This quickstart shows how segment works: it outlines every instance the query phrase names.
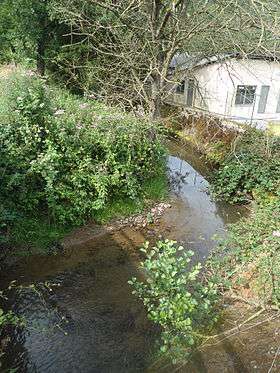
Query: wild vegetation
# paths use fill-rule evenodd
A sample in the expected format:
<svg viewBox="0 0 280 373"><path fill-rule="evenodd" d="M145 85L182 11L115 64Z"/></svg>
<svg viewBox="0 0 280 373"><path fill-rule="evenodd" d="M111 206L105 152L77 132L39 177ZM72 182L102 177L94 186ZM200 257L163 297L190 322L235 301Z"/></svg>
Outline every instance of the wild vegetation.
<svg viewBox="0 0 280 373"><path fill-rule="evenodd" d="M214 333L217 322L223 315L222 306L225 301L233 303L237 301L248 305L259 314L267 310L279 310L280 304L280 256L279 252L280 230L280 206L279 199L260 207L248 218L244 218L229 227L228 237L222 242L202 267L200 263L192 264L191 260L193 253L171 241L159 241L155 247L150 248L147 242L142 249L146 258L141 264L145 277L145 281L134 278L129 282L134 289L133 293L142 300L152 321L161 327L161 342L160 355L165 359L169 356L174 363L185 362L205 341L216 339L220 335Z"/></svg>
<svg viewBox="0 0 280 373"><path fill-rule="evenodd" d="M280 239L280 205L279 200L275 200L257 208L250 218L243 219L230 227L228 239L220 245L210 262L212 273L222 281L225 290L234 298L242 300L255 307L272 308L279 308L280 304L280 270L279 263L280 255L279 251Z"/></svg>
<svg viewBox="0 0 280 373"><path fill-rule="evenodd" d="M178 83L179 74L170 75L170 63L175 55L184 52L205 57L210 55L231 52L275 54L279 48L279 1L264 0L260 2L239 0L198 1L94 0L2 0L0 10L0 63L23 64L27 69L1 79L0 106L0 241L50 247L72 227L84 223L89 219L103 221L117 214L123 215L142 208L147 199L161 197L166 189L165 166L165 151L161 141L161 128L154 120L160 118L166 95L166 82ZM214 133L202 124L203 130L198 139L200 145L208 141L208 158L218 169L214 172L212 193L214 197L234 203L248 203L254 199L258 204L252 215L229 228L229 236L206 266L206 272L199 264L192 265L190 252L180 255L183 251L173 242L159 242L154 248L144 247L146 258L142 265L147 281L142 282L134 278L131 283L137 296L144 302L150 318L162 328L162 352L181 358L199 346L205 330L210 329L217 317L216 306L225 292L264 309L268 307L279 308L280 288L279 247L280 225L280 145L279 138L254 130L247 130L240 135L228 136L220 129ZM13 320L13 315L0 310L0 325ZM142 118L124 112L114 107L125 108ZM72 93L60 88L65 85Z"/></svg>
<svg viewBox="0 0 280 373"><path fill-rule="evenodd" d="M145 255L145 260L140 264L145 274L145 283L133 278L129 282L134 288L133 293L137 295L143 302L147 309L149 318L162 328L161 336L162 344L160 350L162 354L168 354L172 357L173 361L184 359L199 346L205 337L205 333L210 330L217 320L217 312L216 308L219 297L217 284L208 279L203 278L201 271L202 267L200 263L194 264L191 263L193 252L187 251L175 242L166 240L157 242L156 246L150 248L147 242L141 250Z"/></svg>
<svg viewBox="0 0 280 373"><path fill-rule="evenodd" d="M130 282L134 289L134 293L145 303L150 319L162 327L162 350L164 357L167 353L175 360L181 359L185 361L190 354L200 347L205 340L216 338L211 329L222 315L221 306L224 302L241 302L261 313L267 310L280 310L280 259L279 255L280 239L280 171L279 154L280 146L279 137L254 129L246 128L240 133L233 133L231 129L228 134L219 125L212 122L201 126L201 118L195 128L188 127L183 136L195 143L200 138L199 150L212 155L207 157L215 166L212 176L211 186L213 198L227 201L231 203L251 203L250 208L250 215L229 226L227 238L223 240L203 266L190 265L191 252L187 251L182 255L183 248L172 242L158 242L157 246L151 249L146 245L143 250L147 258L141 265L146 276L145 283L135 279ZM177 118L172 124L176 132L181 125Z"/></svg>
<svg viewBox="0 0 280 373"><path fill-rule="evenodd" d="M107 207L112 200L123 200L134 201L135 207L139 206L145 198L149 198L148 192L157 193L150 187L166 177L164 164L165 154L158 127L144 120L139 120L134 117L92 101L76 97L56 87L48 87L44 81L33 74L21 72L3 80L1 90L0 137L1 207L1 226L9 233L9 224L20 218L25 219L29 217L40 216L48 222L54 222L69 226L78 225L95 216Z"/></svg>
<svg viewBox="0 0 280 373"><path fill-rule="evenodd" d="M247 202L254 198L268 198L274 195L280 197L280 138L269 134L269 133L247 128L244 133L236 138L232 144L232 149L220 163L218 169L215 173L212 184L215 197L223 199L232 202Z"/></svg>
<svg viewBox="0 0 280 373"><path fill-rule="evenodd" d="M215 196L233 203L247 203L254 200L255 205L250 217L244 219L230 227L228 240L222 244L218 252L220 253L214 261L218 266L218 272L228 285L231 291L244 293L244 288L248 288L244 299L253 297L253 304L266 307L270 305L279 307L279 276L280 218L280 138L269 133L248 128L244 133L238 136L233 143L231 152L224 158L214 176L212 187Z"/></svg>

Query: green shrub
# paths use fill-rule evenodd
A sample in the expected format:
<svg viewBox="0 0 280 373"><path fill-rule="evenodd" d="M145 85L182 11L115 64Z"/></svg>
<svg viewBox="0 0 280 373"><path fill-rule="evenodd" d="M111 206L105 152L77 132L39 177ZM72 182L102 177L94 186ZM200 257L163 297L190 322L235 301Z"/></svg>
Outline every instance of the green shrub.
<svg viewBox="0 0 280 373"><path fill-rule="evenodd" d="M210 262L212 266L212 270L214 274L219 274L223 280L227 288L231 289L235 288L238 292L238 286L244 286L250 290L252 298L256 298L261 305L275 305L280 306L280 206L280 202L277 200L266 205L257 208L253 215L238 222L230 226L228 237L225 242L223 242Z"/></svg>
<svg viewBox="0 0 280 373"><path fill-rule="evenodd" d="M0 307L0 332L3 327L7 325L13 325L17 326L19 324L20 320L20 319L13 314L12 311L11 311L4 313L4 312Z"/></svg>
<svg viewBox="0 0 280 373"><path fill-rule="evenodd" d="M141 249L144 253L146 257L145 261L141 263L141 267L144 272L145 280L143 283L135 278L128 282L134 287L133 293L137 295L143 302L147 309L149 318L161 327L162 331L162 344L161 351L164 353L170 353L173 358L185 358L191 351L197 347L203 338L203 332L211 327L216 320L215 306L218 298L216 285L210 281L204 281L200 274L201 268L200 264L191 265L191 258L193 254L191 251L184 251L183 247L177 247L176 242L167 240L163 242L158 242L156 246L150 249L148 243Z"/></svg>
<svg viewBox="0 0 280 373"><path fill-rule="evenodd" d="M232 202L245 202L252 198L253 193L261 194L265 193L278 194L280 189L280 138L269 135L268 133L250 129L240 136L237 140L233 150L221 165L215 174L213 179L212 188L214 194L217 198L226 200Z"/></svg>
<svg viewBox="0 0 280 373"><path fill-rule="evenodd" d="M50 104L44 84L40 80L21 74L15 78L4 80L1 87L0 136L0 153L1 195L2 199L9 199L15 202L17 205L24 206L24 209L30 211L37 207L42 195L42 181L31 170L32 164L44 150L44 144L47 134L46 132L49 125L50 111Z"/></svg>
<svg viewBox="0 0 280 373"><path fill-rule="evenodd" d="M121 197L136 200L141 194L146 180L158 174L164 163L164 150L161 144L158 128L145 121L93 102L76 97L60 89L49 89L43 80L31 74L20 73L2 82L0 122L0 173L2 177L0 189L1 199L18 210L31 214L39 210L47 214L49 219L63 223L79 224L94 216L95 212L103 208L112 198Z"/></svg>

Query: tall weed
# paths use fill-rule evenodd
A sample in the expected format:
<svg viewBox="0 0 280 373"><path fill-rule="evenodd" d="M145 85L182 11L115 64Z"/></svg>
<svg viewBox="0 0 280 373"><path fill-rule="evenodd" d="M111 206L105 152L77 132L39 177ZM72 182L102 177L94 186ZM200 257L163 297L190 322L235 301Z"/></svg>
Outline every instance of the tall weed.
<svg viewBox="0 0 280 373"><path fill-rule="evenodd" d="M254 195L258 196L270 194L273 195L280 195L280 138L271 135L265 132L252 129L248 129L245 133L240 136L232 146L232 150L228 156L219 167L214 176L212 183L212 189L216 198L223 199L232 202L248 202Z"/></svg>
<svg viewBox="0 0 280 373"><path fill-rule="evenodd" d="M50 220L62 223L81 224L87 219L91 218L113 198L120 197L135 200L141 195L146 180L155 176L164 166L164 153L158 128L144 120L138 120L134 117L96 103L72 95L60 89L48 87L45 82L32 74L18 73L2 82L1 93L2 108L0 115L0 173L1 177L0 196L2 203L22 212L31 214L39 210L45 213Z"/></svg>

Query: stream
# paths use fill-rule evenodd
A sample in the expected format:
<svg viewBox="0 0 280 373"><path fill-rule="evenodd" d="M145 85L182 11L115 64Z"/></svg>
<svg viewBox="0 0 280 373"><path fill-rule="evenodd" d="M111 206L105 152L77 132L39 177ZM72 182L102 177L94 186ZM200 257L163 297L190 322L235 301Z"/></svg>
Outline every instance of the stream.
<svg viewBox="0 0 280 373"><path fill-rule="evenodd" d="M209 185L206 179L209 172L203 161L193 150L171 142L169 146L170 152L168 164L172 188L171 195L171 208L166 211L158 223L140 231L129 226L113 231L90 224L71 233L65 240L65 249L55 255L26 257L20 259L7 271L1 272L0 288L5 289L13 279L22 287L20 291L11 291L5 305L27 320L24 328L11 329L6 339L7 348L0 371L7 372L12 368L17 368L16 372L61 373L173 372L172 367L157 367L151 366L152 357L156 350L159 331L147 318L144 307L131 293L131 289L127 282L132 276L142 276L138 268L140 257L139 248L145 240L153 241L162 237L176 240L194 251L196 260L204 261L217 243L215 236L225 237L227 224L234 222L247 213L245 208L212 201L207 190ZM249 356L245 364L234 346L222 345L219 349L215 348L207 352L207 356L197 356L189 365L182 368L182 372L264 372L253 367L259 366L257 359ZM246 368L253 362L251 368Z"/></svg>

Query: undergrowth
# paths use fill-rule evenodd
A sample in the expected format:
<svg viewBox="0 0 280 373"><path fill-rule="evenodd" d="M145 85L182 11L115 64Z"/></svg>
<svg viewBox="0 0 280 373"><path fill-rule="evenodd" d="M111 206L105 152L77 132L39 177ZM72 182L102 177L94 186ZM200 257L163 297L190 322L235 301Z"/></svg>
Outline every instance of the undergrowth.
<svg viewBox="0 0 280 373"><path fill-rule="evenodd" d="M21 71L9 76L1 82L0 103L0 171L1 176L0 197L0 228L2 235L14 242L32 242L36 245L46 246L63 235L65 228L83 224L89 219L104 220L116 214L128 214L140 209L146 199L161 198L166 190L165 161L165 151L161 143L161 129L145 119L139 120L130 115L96 102L75 96L64 90L46 85L45 81L35 75Z"/></svg>
<svg viewBox="0 0 280 373"><path fill-rule="evenodd" d="M170 356L174 362L183 361L197 348L206 337L205 333L210 331L217 321L218 312L216 307L219 299L218 288L217 284L209 279L203 278L201 273L202 267L200 263L194 264L191 263L193 252L185 249L174 241L164 240L166 241L159 241L154 247L150 248L148 241L141 250L145 254L145 259L141 264L141 268L145 275L145 281L141 281L137 278L133 278L128 282L133 288L133 294L140 298L147 309L148 317L156 324L161 327L161 346L160 351L165 357Z"/></svg>
<svg viewBox="0 0 280 373"><path fill-rule="evenodd" d="M280 138L273 135L269 132L248 128L245 132L239 135L232 144L230 152L220 165L214 175L212 183L212 191L215 198L225 200L231 203L247 203L254 200L254 208L251 216L242 219L235 224L229 227L228 239L220 246L218 253L214 255L210 263L214 264L215 270L212 272L218 274L224 281L225 288L235 294L241 295L245 299L252 297L257 305L279 307L280 295L280 207Z"/></svg>
<svg viewBox="0 0 280 373"><path fill-rule="evenodd" d="M212 190L216 199L221 199L235 203L240 203L248 202L255 197L261 198L262 197L266 198L274 195L280 197L280 138L272 135L266 132L253 129L247 129L245 133L239 136L232 145L232 150L219 166L218 170L215 173L212 182Z"/></svg>
<svg viewBox="0 0 280 373"><path fill-rule="evenodd" d="M276 200L267 204L258 207L249 218L244 218L238 222L230 226L228 237L220 246L209 261L212 273L222 281L226 290L243 297L245 301L251 299L257 304L264 307L273 305L280 308L280 202Z"/></svg>
<svg viewBox="0 0 280 373"><path fill-rule="evenodd" d="M250 129L234 138L226 155L218 159L212 189L214 197L233 203L248 202L254 199L254 208L250 215L229 226L227 238L222 241L202 268L198 265L190 265L191 253L169 241L159 242L150 250L147 244L143 249L146 259L140 264L145 276L145 281L133 278L130 282L134 289L134 293L142 300L147 309L149 318L161 327L162 354L176 361L181 360L185 361L201 344L208 333L208 338L214 338L211 328L221 314L217 305L221 305L224 299L238 300L247 304L261 312L265 310L280 309L280 140L268 133ZM224 150L223 141L216 139L211 147Z"/></svg>
<svg viewBox="0 0 280 373"><path fill-rule="evenodd" d="M227 240L222 243L210 262L214 269L213 273L218 274L224 282L225 289L230 292L239 296L245 300L249 298L253 298L253 303L265 307L279 307L280 303L280 218L280 138L273 135L269 132L248 128L245 132L239 135L232 144L231 151L223 161L214 175L212 185L212 191L215 198L225 200L232 203L247 203L253 200L255 206L251 215L230 226Z"/></svg>

